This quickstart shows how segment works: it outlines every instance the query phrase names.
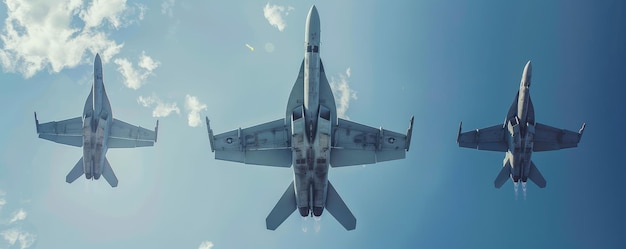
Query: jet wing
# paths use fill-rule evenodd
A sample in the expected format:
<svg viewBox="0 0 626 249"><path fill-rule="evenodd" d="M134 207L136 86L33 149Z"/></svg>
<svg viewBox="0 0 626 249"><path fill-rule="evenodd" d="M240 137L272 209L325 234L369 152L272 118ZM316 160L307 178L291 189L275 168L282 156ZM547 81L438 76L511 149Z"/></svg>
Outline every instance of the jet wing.
<svg viewBox="0 0 626 249"><path fill-rule="evenodd" d="M472 148L480 150L484 150L506 152L508 148L505 137L508 134L502 125L497 125L485 128L467 132L461 133L462 123L461 123L458 134L457 141L460 147Z"/></svg>
<svg viewBox="0 0 626 249"><path fill-rule="evenodd" d="M580 132L575 132L563 129L560 129L542 124L540 123L536 123L535 128L534 142L533 151L537 152L542 151L558 150L560 149L576 147L580 140L582 136L585 127L585 123L579 131Z"/></svg>
<svg viewBox="0 0 626 249"><path fill-rule="evenodd" d="M40 125L35 112L36 130L40 138L63 144L79 147L82 147L83 143L83 137L82 130L83 122L82 117L78 117L61 121L54 121L41 124Z"/></svg>
<svg viewBox="0 0 626 249"><path fill-rule="evenodd" d="M131 148L138 147L153 146L157 139L158 125L158 121L154 131L127 123L117 119L113 119L113 123L111 127L107 144L109 148Z"/></svg>
<svg viewBox="0 0 626 249"><path fill-rule="evenodd" d="M210 128L208 117L206 119L208 132L212 151L214 151L216 159L243 163L247 164L260 165L283 167L290 167L292 164L292 155L290 133L288 127L285 123L285 119L281 119L243 129L238 129L213 136L213 132Z"/></svg>
<svg viewBox="0 0 626 249"><path fill-rule="evenodd" d="M413 118L411 118L411 123L406 135L380 128L371 127L339 118L337 126L334 128L332 140L332 147L330 155L330 162L331 166L336 167L358 165L368 164L405 158L405 153L409 149L412 130Z"/></svg>

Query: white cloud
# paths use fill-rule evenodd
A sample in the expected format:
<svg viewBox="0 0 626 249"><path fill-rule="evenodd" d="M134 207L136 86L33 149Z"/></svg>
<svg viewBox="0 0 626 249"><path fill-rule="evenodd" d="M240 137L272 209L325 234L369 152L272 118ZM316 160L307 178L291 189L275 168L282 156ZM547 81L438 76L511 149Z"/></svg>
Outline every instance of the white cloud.
<svg viewBox="0 0 626 249"><path fill-rule="evenodd" d="M0 210L2 210L2 208L5 204L6 205L7 202L4 197L7 194L4 191L0 190Z"/></svg>
<svg viewBox="0 0 626 249"><path fill-rule="evenodd" d="M145 84L145 80L151 75L152 75L154 70L160 66L160 62L153 59L145 54L144 50L140 56L138 64L138 69L134 69L132 62L125 58L119 58L114 60L114 63L118 66L117 70L122 74L125 80L124 83L128 88L134 89L138 89Z"/></svg>
<svg viewBox="0 0 626 249"><path fill-rule="evenodd" d="M142 51L138 65L142 68L151 73L153 70L157 68L160 64L160 62L154 60L150 57L145 55L145 51Z"/></svg>
<svg viewBox="0 0 626 249"><path fill-rule="evenodd" d="M276 5L272 5L268 2L265 6L263 10L264 14L264 16L270 24L271 25L277 28L282 32L285 28L287 25L285 19L284 21L283 13L285 17L286 16L288 15L290 11L294 10L294 8L290 6L288 7Z"/></svg>
<svg viewBox="0 0 626 249"><path fill-rule="evenodd" d="M173 17L173 8L175 4L175 0L166 0L162 2L161 7L161 13L170 17Z"/></svg>
<svg viewBox="0 0 626 249"><path fill-rule="evenodd" d="M165 117L169 116L173 112L180 114L180 110L177 106L177 102L165 102L160 99L155 93L151 96L147 97L139 96L137 100L138 103L145 107L150 107L154 106L152 114L153 117Z"/></svg>
<svg viewBox="0 0 626 249"><path fill-rule="evenodd" d="M21 208L16 212L15 212L11 219L10 218L9 224L18 221L23 220L27 217L27 213Z"/></svg>
<svg viewBox="0 0 626 249"><path fill-rule="evenodd" d="M88 8L81 10L79 15L81 19L85 22L85 28L89 28L96 27L100 26L104 20L106 20L117 29L121 26L121 13L125 10L126 6L126 0L94 0Z"/></svg>
<svg viewBox="0 0 626 249"><path fill-rule="evenodd" d="M11 228L0 232L0 236L11 246L15 245L17 241L18 244L19 242L19 248L23 249L31 247L34 243L36 239L36 235L30 233L25 231L23 231L17 228Z"/></svg>
<svg viewBox="0 0 626 249"><path fill-rule="evenodd" d="M201 124L201 122L200 111L205 110L207 110L207 105L199 102L199 100L194 96L190 96L188 93L185 98L185 108L188 112L188 125L192 127L196 127Z"/></svg>
<svg viewBox="0 0 626 249"><path fill-rule="evenodd" d="M0 49L0 62L5 72L16 72L22 74L26 79L47 67L50 72L58 73L65 68L71 68L81 64L91 64L96 53L100 53L103 61L107 61L120 52L124 43L118 43L110 38L109 28L118 29L134 22L136 8L140 10L139 16L141 20L145 8L141 5L130 7L126 4L126 0L96 0L87 6L80 0L41 1L37 0L5 0L8 15L4 21L4 27L0 35L3 45ZM105 23L109 23L111 27L105 27Z"/></svg>
<svg viewBox="0 0 626 249"><path fill-rule="evenodd" d="M345 72L345 74L339 74L339 79L335 79L335 77L331 77L330 87L333 91L335 99L337 106L337 115L342 118L349 119L349 118L346 114L351 100L356 100L357 98L356 92L350 88L349 83L349 79L351 75L351 70L349 67Z"/></svg>
<svg viewBox="0 0 626 249"><path fill-rule="evenodd" d="M203 241L198 248L199 249L210 249L214 246L213 242L209 241Z"/></svg>

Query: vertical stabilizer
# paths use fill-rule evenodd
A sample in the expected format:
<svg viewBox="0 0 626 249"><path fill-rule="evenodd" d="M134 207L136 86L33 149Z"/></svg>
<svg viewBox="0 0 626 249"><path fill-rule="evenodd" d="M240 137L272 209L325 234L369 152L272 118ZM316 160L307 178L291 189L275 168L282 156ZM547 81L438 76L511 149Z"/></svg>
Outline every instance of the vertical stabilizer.
<svg viewBox="0 0 626 249"><path fill-rule="evenodd" d="M82 156L73 168L68 174L66 177L66 181L67 183L71 183L77 179L79 177L84 174L83 161L83 159Z"/></svg>
<svg viewBox="0 0 626 249"><path fill-rule="evenodd" d="M279 226L296 210L296 199L294 185L293 180L276 205L267 217L266 220L266 225L267 229L271 230L275 230Z"/></svg>
<svg viewBox="0 0 626 249"><path fill-rule="evenodd" d="M112 187L117 187L118 183L118 180L115 175L108 161L109 160L105 158L105 161L103 170L102 174L106 180L111 186Z"/></svg>
<svg viewBox="0 0 626 249"><path fill-rule="evenodd" d="M494 182L495 189L496 188L500 188L510 177L511 170L512 168L509 160L507 159L505 164L502 168L500 172L496 178Z"/></svg>
<svg viewBox="0 0 626 249"><path fill-rule="evenodd" d="M546 181L543 177L542 175L536 167L534 163L531 160L530 167L528 178L529 178L537 185L541 188L545 188L546 186Z"/></svg>
<svg viewBox="0 0 626 249"><path fill-rule="evenodd" d="M329 181L328 184L327 197L326 204L326 208L329 212L337 221L343 225L346 230L354 230L356 227L356 219L347 206L338 194L335 189Z"/></svg>

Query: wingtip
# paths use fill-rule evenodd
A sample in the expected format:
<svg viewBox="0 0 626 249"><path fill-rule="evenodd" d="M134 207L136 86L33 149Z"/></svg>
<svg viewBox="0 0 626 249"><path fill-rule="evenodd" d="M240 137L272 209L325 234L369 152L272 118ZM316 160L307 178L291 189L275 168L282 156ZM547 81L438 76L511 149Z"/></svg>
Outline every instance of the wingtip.
<svg viewBox="0 0 626 249"><path fill-rule="evenodd" d="M457 144L459 143L460 133L461 135L462 129L462 122L461 120L459 127L457 137Z"/></svg>
<svg viewBox="0 0 626 249"><path fill-rule="evenodd" d="M410 120L410 124L408 129L407 132L407 138L406 136L407 141L405 150L408 151L409 151L412 136L414 120L414 116L411 116Z"/></svg>
<svg viewBox="0 0 626 249"><path fill-rule="evenodd" d="M36 112L34 112L34 116L36 124L36 132L39 133L39 123L38 121Z"/></svg>
<svg viewBox="0 0 626 249"><path fill-rule="evenodd" d="M155 132L155 144L157 141L158 136L159 120L156 121Z"/></svg>
<svg viewBox="0 0 626 249"><path fill-rule="evenodd" d="M579 129L579 134L582 135L583 134L586 127L586 123L583 123L583 124L580 130Z"/></svg>
<svg viewBox="0 0 626 249"><path fill-rule="evenodd" d="M207 127L207 131L208 133L211 150L213 152L215 151L214 140L214 135L212 130L210 126L210 119L209 121L208 116L205 116L205 119Z"/></svg>

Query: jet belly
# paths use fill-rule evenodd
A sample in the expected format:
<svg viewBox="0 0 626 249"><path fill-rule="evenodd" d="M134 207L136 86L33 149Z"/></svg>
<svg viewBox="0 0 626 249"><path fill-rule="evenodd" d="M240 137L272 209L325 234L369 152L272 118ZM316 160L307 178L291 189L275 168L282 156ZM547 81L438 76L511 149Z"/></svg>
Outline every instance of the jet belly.
<svg viewBox="0 0 626 249"><path fill-rule="evenodd" d="M513 181L517 183L520 179L524 182L526 182L529 175L531 160L531 156L533 149L533 143L535 131L533 124L515 123L509 122L507 125L510 136L508 137L509 141L509 150L506 155L505 161L508 160L511 165L511 177ZM521 127L524 127L525 133L521 134Z"/></svg>
<svg viewBox="0 0 626 249"><path fill-rule="evenodd" d="M107 120L100 118L95 122L91 122L93 117L87 117L84 122L83 133L83 163L85 175L87 179L92 179L90 178L98 179L102 173L106 157L105 156L108 149L107 145L108 131L108 124Z"/></svg>
<svg viewBox="0 0 626 249"><path fill-rule="evenodd" d="M318 113L319 103L319 92L320 70L320 62L319 53L307 52L305 53L304 82L304 106L306 115L307 123L315 122L315 119Z"/></svg>
<svg viewBox="0 0 626 249"><path fill-rule="evenodd" d="M303 118L292 119L292 138L294 174L294 186L296 194L296 203L301 216L305 217L311 214L315 216L320 216L324 210L326 199L328 184L328 176L330 149L330 137L331 123L329 117L329 112L326 107L321 106L317 120L315 139L311 143L306 137L306 125ZM302 117L302 115L292 115L292 117ZM298 112L302 110L298 108L293 112Z"/></svg>

